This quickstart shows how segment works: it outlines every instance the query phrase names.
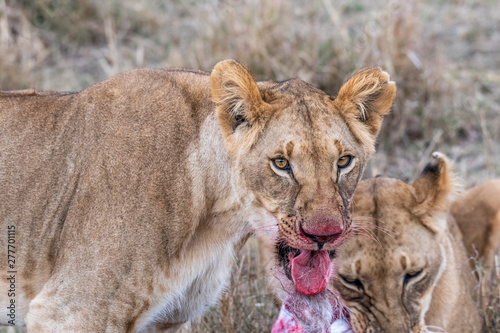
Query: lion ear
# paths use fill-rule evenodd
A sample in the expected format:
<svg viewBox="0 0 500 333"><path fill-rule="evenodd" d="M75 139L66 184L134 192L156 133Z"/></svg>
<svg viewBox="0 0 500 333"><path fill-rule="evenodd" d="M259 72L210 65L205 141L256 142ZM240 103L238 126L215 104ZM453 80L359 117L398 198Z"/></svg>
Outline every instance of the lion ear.
<svg viewBox="0 0 500 333"><path fill-rule="evenodd" d="M237 127L245 123L250 125L257 120L262 113L263 107L266 103L262 99L260 92L256 83L248 69L239 63L233 60L226 60L218 63L214 68L211 74L211 87L212 99L217 106L217 115L219 123L225 136L232 134Z"/></svg>
<svg viewBox="0 0 500 333"><path fill-rule="evenodd" d="M435 151L432 155L433 160L427 164L421 174L413 183L415 201L412 210L415 215L422 217L436 216L437 213L447 213L452 200L456 193L457 183L456 177L453 171L452 164L445 155ZM435 231L442 230L446 227L444 218L440 219L429 219L425 218L421 220L431 229ZM444 225L439 225L439 223L444 223Z"/></svg>
<svg viewBox="0 0 500 333"><path fill-rule="evenodd" d="M355 73L341 88L338 95L335 100L341 112L348 116L357 120L365 125L373 139L376 137L380 129L383 118L389 111L396 95L396 86L394 82L389 80L389 74L379 68L365 68Z"/></svg>

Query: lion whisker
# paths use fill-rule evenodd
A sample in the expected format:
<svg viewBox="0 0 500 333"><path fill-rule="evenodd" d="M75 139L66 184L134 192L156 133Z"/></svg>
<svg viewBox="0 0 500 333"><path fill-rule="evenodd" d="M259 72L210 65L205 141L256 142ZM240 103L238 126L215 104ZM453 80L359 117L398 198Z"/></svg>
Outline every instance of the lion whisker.
<svg viewBox="0 0 500 333"><path fill-rule="evenodd" d="M352 234L359 236L364 236L374 241L378 244L381 245L380 241L373 235L368 234L363 232L355 232Z"/></svg>
<svg viewBox="0 0 500 333"><path fill-rule="evenodd" d="M384 227L377 225L371 223L367 221L362 221L354 220L353 225L354 229L355 228L373 229L379 231L390 237L394 238L393 231ZM358 222L367 222L366 224L360 223Z"/></svg>
<svg viewBox="0 0 500 333"><path fill-rule="evenodd" d="M374 217L372 216L355 216L351 219L355 220L368 221L375 221L383 224L387 224L389 223L385 221Z"/></svg>

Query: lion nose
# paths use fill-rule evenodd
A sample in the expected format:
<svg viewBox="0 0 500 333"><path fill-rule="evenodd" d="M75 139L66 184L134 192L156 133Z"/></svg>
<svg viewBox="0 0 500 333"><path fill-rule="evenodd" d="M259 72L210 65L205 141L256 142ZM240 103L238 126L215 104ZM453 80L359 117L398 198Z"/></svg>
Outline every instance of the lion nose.
<svg viewBox="0 0 500 333"><path fill-rule="evenodd" d="M322 248L325 243L333 242L341 236L342 230L340 226L328 228L324 230L316 230L312 228L311 229L303 228L301 225L301 230L304 235L312 241L317 243L320 249Z"/></svg>

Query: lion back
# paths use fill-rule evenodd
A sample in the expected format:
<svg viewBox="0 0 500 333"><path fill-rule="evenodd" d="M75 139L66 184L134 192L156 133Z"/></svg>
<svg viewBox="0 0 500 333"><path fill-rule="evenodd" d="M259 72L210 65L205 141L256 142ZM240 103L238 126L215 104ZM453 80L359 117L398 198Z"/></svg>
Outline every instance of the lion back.
<svg viewBox="0 0 500 333"><path fill-rule="evenodd" d="M109 245L109 237L118 235L121 240L130 244L130 251L148 251L141 244L151 244L151 249L166 243L165 235L158 231L160 211L168 209L172 212L172 225L177 220L192 220L183 205L168 205L168 199L174 191L176 199L181 201L191 196L191 181L184 162L188 157L188 147L194 143L204 120L212 109L209 86L209 76L200 72L151 70L147 69L125 73L76 93L37 92L33 90L9 92L0 92L0 218L2 231L10 227L16 230L16 269L23 286L22 297L29 300L38 294L62 257L87 258L66 269L87 269L91 272L102 255L104 243L108 255L118 258L127 257L119 243ZM173 227L172 234L178 235L169 240L169 248L174 249L190 231ZM134 226L140 215L152 223L145 226ZM0 236L0 247L7 248L7 237ZM150 260L155 260L155 253L144 253ZM7 272L6 261L2 261L1 270ZM142 239L151 234L159 237Z"/></svg>

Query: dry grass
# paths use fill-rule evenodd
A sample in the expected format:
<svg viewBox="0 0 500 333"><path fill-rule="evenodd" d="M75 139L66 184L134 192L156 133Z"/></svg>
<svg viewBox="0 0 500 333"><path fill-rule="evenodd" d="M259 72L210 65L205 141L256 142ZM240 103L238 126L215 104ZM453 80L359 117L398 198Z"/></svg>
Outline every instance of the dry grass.
<svg viewBox="0 0 500 333"><path fill-rule="evenodd" d="M475 289L476 304L483 319L485 324L485 328L482 332L500 332L500 256L495 256L494 266L490 271L492 276L487 276L483 258L478 257L477 252L474 257L468 258L474 267L473 271L478 279Z"/></svg>
<svg viewBox="0 0 500 333"><path fill-rule="evenodd" d="M298 76L332 94L336 92L344 80L357 69L366 66L382 66L398 84L398 95L391 115L386 118L380 137L378 151L367 168L366 177L382 173L409 180L423 167L432 151L440 150L452 158L467 187L500 175L500 31L500 8L495 0L412 1L326 0L301 1L267 0L192 0L188 1L138 0L134 1L62 0L0 0L0 89L79 90L122 71L140 67L192 67L208 71L221 59L234 58L248 65L258 79L282 79ZM260 332L269 330L276 312L265 292L263 277L256 273L255 248L251 243L242 253L233 275L228 293L223 296L219 306L190 328L194 332ZM500 311L500 297L495 296L487 316L492 319L489 332L497 331Z"/></svg>

